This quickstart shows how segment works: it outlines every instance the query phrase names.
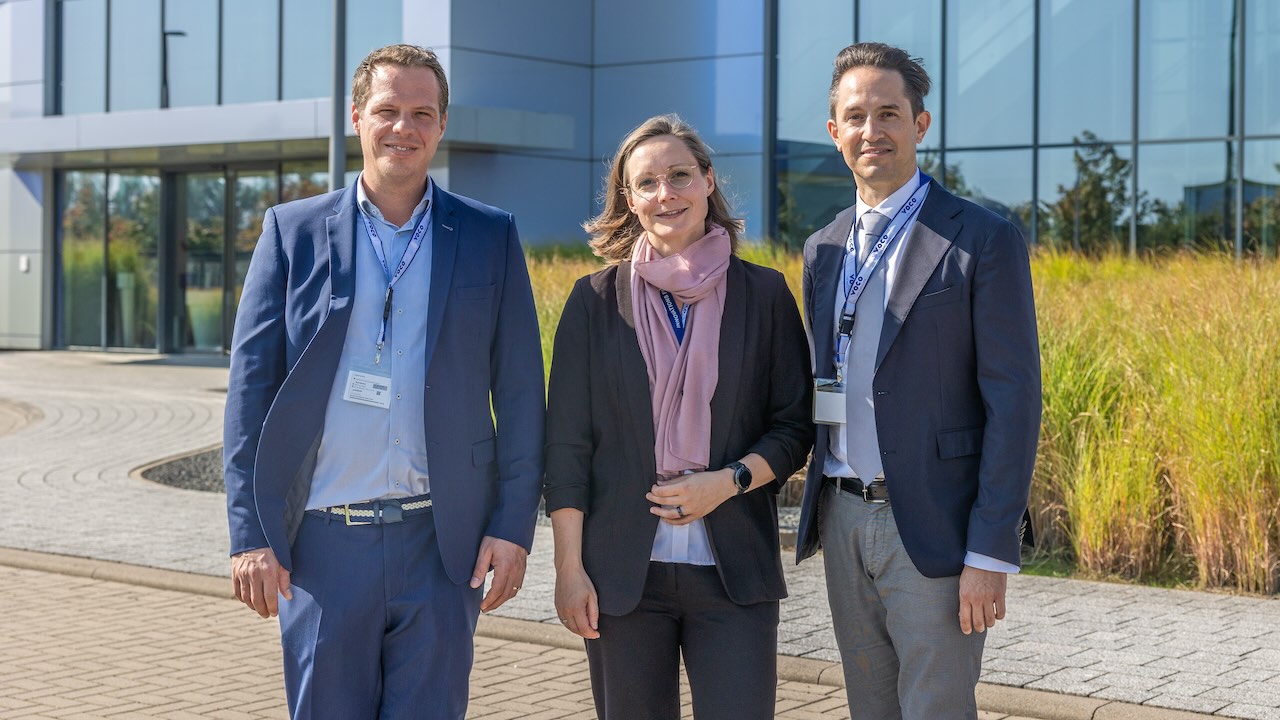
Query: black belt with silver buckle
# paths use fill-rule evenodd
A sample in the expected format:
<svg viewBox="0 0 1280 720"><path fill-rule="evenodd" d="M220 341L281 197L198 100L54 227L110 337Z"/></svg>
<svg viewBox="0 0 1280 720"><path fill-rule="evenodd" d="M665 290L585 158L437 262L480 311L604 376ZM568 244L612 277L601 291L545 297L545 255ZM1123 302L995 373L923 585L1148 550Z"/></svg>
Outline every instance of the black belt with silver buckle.
<svg viewBox="0 0 1280 720"><path fill-rule="evenodd" d="M850 492L863 498L864 502L881 504L889 502L889 493L883 476L878 477L867 486L858 478L849 478L824 476L824 481L828 482L844 492Z"/></svg>
<svg viewBox="0 0 1280 720"><path fill-rule="evenodd" d="M344 518L346 525L350 526L388 524L400 522L409 517L430 512L432 507L431 495L427 494L407 498L385 499L318 508L307 511L325 517L339 516Z"/></svg>

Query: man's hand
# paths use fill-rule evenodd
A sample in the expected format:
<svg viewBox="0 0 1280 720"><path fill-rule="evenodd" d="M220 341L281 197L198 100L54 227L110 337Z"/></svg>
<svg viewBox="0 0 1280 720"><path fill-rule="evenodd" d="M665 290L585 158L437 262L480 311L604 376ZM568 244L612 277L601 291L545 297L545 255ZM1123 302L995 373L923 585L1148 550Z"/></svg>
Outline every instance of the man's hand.
<svg viewBox="0 0 1280 720"><path fill-rule="evenodd" d="M274 617L278 615L278 595L282 594L287 600L292 600L290 578L290 573L281 566L271 548L261 548L240 553L231 557L232 568L231 573L236 598L254 610L263 618Z"/></svg>
<svg viewBox="0 0 1280 720"><path fill-rule="evenodd" d="M983 570L969 566L964 566L959 581L959 621L961 630L966 636L975 630L980 633L995 625L997 620L1004 619L1007 577L1005 573Z"/></svg>
<svg viewBox="0 0 1280 720"><path fill-rule="evenodd" d="M555 603L558 616L564 626L572 632L586 639L599 639L598 622L599 617L598 598L593 584L581 565L576 565L572 568L562 568L557 570L555 591Z"/></svg>
<svg viewBox="0 0 1280 720"><path fill-rule="evenodd" d="M478 588L482 586L484 579L490 569L494 571L494 578L489 591L481 602L480 609L486 613L499 607L516 594L522 584L526 568L527 553L523 547L505 540L486 535L482 540L477 560L470 583L471 588Z"/></svg>
<svg viewBox="0 0 1280 720"><path fill-rule="evenodd" d="M672 525L685 525L709 514L725 501L737 493L737 488L734 484L732 470L721 469L694 473L679 476L670 480L659 480L646 495L646 499L655 504L650 509L651 513L657 515L665 522Z"/></svg>

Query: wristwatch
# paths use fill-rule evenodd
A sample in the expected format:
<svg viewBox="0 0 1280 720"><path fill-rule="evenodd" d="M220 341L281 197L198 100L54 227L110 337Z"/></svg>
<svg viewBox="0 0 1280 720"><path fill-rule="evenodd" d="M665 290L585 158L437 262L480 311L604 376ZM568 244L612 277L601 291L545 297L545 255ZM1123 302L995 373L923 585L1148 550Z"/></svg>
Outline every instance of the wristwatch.
<svg viewBox="0 0 1280 720"><path fill-rule="evenodd" d="M746 465L739 461L734 461L724 467L733 470L733 481L737 488L737 495L743 494L751 487L752 481L752 474L750 470Z"/></svg>

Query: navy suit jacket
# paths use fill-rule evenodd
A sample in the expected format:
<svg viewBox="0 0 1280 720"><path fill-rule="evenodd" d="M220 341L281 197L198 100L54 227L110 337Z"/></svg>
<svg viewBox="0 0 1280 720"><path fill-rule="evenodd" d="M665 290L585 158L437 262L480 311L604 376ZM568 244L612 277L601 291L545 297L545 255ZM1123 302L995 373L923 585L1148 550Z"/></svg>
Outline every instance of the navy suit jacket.
<svg viewBox="0 0 1280 720"><path fill-rule="evenodd" d="M1027 503L1039 432L1041 389L1038 345L1028 253L1023 237L1011 223L933 183L911 233L888 299L873 382L876 425L894 515L904 546L920 573L931 578L960 574L966 550L1020 565L1020 525ZM834 308L848 234L856 216L851 206L805 243L803 289L806 320L817 377L834 377ZM818 550L817 503L829 442L829 426L819 425L803 498L797 545L797 562Z"/></svg>
<svg viewBox="0 0 1280 720"><path fill-rule="evenodd" d="M425 434L439 547L448 576L458 584L469 581L482 536L489 535L531 548L541 483L545 401L540 339L528 272L511 214L447 192L433 184L431 279L426 330ZM329 396L347 331L355 287L354 260L359 216L352 188L285 204L269 209L246 278L236 320L224 428L224 463L232 553L269 546L285 569L292 570L290 547L304 513Z"/></svg>

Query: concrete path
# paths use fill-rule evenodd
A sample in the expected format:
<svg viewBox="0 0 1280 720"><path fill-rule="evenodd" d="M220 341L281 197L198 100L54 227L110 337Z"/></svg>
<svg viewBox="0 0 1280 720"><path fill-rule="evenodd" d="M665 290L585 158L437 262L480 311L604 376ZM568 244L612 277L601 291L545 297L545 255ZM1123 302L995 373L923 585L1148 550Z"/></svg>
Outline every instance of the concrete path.
<svg viewBox="0 0 1280 720"><path fill-rule="evenodd" d="M0 527L0 546L218 577L227 575L225 514L222 495L161 487L132 476L131 471L162 458L214 445L220 440L226 361L102 353L0 352L0 501L10 512ZM1280 600L1018 576L1010 580L1009 619L990 632L980 695L991 710L1045 717L1181 717L1174 709L1231 717L1280 719ZM781 659L794 658L810 680L828 689L841 683L819 559L798 566L785 557L791 596L782 604ZM497 615L542 624L548 638L573 639L553 622L550 532L540 527L524 590ZM5 670L0 667L0 698L11 696ZM1019 702L1034 703L1027 712L1011 708Z"/></svg>

